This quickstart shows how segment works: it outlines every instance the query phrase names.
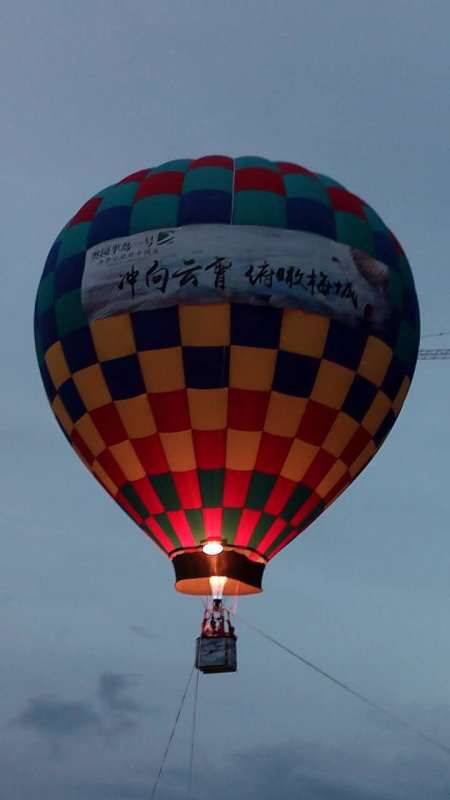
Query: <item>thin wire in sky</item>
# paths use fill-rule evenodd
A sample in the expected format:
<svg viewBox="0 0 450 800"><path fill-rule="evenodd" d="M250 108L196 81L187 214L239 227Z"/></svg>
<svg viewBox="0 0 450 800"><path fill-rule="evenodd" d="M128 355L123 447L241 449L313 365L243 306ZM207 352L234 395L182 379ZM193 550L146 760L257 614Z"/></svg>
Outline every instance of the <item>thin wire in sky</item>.
<svg viewBox="0 0 450 800"><path fill-rule="evenodd" d="M350 694L373 709L383 714L404 728L409 730L430 744L439 749L450 757L450 747L424 732L385 707L373 701L368 697L332 675L287 646L282 643L252 623L236 614L240 621L285 652L289 654L309 668Z"/></svg>

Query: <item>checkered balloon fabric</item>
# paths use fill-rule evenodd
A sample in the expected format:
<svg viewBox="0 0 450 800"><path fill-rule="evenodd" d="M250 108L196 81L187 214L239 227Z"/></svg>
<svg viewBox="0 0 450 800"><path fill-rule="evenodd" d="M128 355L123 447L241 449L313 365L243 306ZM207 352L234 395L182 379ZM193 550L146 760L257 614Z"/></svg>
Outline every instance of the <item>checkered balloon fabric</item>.
<svg viewBox="0 0 450 800"><path fill-rule="evenodd" d="M396 238L365 202L330 179L297 165L251 157L209 156L195 160L177 160L132 174L91 198L64 227L49 253L37 295L35 319L36 350L43 381L54 414L71 445L96 479L152 540L168 555L198 547L207 538L223 539L229 547L269 560L308 525L346 488L376 453L397 418L410 386L418 351L420 314L409 264Z"/></svg>

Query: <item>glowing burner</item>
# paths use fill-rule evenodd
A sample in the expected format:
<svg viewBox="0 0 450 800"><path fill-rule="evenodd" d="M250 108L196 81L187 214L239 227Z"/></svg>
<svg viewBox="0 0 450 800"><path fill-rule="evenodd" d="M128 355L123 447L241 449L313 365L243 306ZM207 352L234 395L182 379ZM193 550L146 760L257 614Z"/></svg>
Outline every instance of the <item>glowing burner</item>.
<svg viewBox="0 0 450 800"><path fill-rule="evenodd" d="M210 540L203 545L203 552L208 555L212 556L217 555L223 552L223 546L220 541Z"/></svg>
<svg viewBox="0 0 450 800"><path fill-rule="evenodd" d="M211 576L209 579L211 594L214 600L221 600L223 597L224 590L227 580L227 576Z"/></svg>

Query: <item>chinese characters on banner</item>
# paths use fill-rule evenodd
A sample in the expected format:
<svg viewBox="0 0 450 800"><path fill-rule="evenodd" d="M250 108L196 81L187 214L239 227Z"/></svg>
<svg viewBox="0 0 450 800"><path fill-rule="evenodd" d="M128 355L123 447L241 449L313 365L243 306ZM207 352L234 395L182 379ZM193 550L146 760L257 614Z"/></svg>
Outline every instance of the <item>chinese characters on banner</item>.
<svg viewBox="0 0 450 800"><path fill-rule="evenodd" d="M266 304L278 307L297 308L313 313L320 313L349 322L365 319L382 326L389 310L386 298L389 270L384 264L343 244L309 232L251 226L204 224L143 232L98 244L87 251L82 283L82 302L90 320L123 312L156 308L182 303L206 303L229 302Z"/></svg>
<svg viewBox="0 0 450 800"><path fill-rule="evenodd" d="M327 298L330 294L352 303L355 311L358 307L358 295L351 281L331 280L325 271L312 269L308 272L292 266L274 268L265 260L262 264L250 264L244 273L250 287L260 286L271 290L278 285L284 285L289 288L297 287L313 296L317 293ZM214 270L214 288L225 292L226 286L226 274L233 266L232 260L225 257L216 257L205 265L197 264L195 259L184 259L182 268L170 273L169 268L155 259L150 267L143 273L133 265L126 272L120 273L117 287L120 291L129 290L131 298L135 297L137 284L144 284L149 289L153 288L162 293L166 293L169 281L175 281L178 289L188 285L195 287L199 287L199 273Z"/></svg>

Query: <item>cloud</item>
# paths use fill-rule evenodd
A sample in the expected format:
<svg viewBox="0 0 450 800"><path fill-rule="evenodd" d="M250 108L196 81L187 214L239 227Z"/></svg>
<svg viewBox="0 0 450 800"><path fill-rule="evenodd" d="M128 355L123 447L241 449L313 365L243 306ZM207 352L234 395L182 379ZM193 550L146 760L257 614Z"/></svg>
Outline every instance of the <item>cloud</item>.
<svg viewBox="0 0 450 800"><path fill-rule="evenodd" d="M98 732L102 726L100 718L91 705L84 701L61 701L51 696L41 696L29 699L26 708L12 721L16 725L23 728L30 728L47 737L73 737Z"/></svg>
<svg viewBox="0 0 450 800"><path fill-rule="evenodd" d="M110 672L104 672L99 676L97 695L105 711L109 716L114 718L114 726L110 732L117 733L123 733L137 725L137 716L147 713L159 714L162 709L158 706L150 706L139 704L130 696L129 691L137 682L137 677L126 674Z"/></svg>
<svg viewBox="0 0 450 800"><path fill-rule="evenodd" d="M142 638L152 641L163 638L159 634L154 634L149 631L144 627L139 625L130 625L129 630Z"/></svg>
<svg viewBox="0 0 450 800"><path fill-rule="evenodd" d="M448 762L422 748L412 751L385 748L381 751L372 750L362 745L332 747L299 739L272 746L248 748L216 761L206 749L203 754L200 741L196 753L193 790L197 800L207 800L212 796L217 800L227 800L231 796L239 800L271 800L279 796L302 800L420 800L430 797L434 800L448 800L450 793ZM30 792L30 777L36 771L38 778L38 794L48 800L56 800L63 795L69 800L143 800L150 797L159 764L157 753L151 768L146 757L136 760L133 743L125 762L104 760L98 750L99 759L94 774L90 765L71 758L72 772L64 765L65 777L62 785L62 773L42 773L42 762L28 757L28 772L15 772L16 759L4 754L1 766L3 786L15 788L9 795L14 800ZM179 752L171 754L170 767L164 771L157 796L169 800L185 800L187 785L187 760ZM18 785L22 794L16 795Z"/></svg>
<svg viewBox="0 0 450 800"><path fill-rule="evenodd" d="M324 747L319 743L291 742L284 746L254 749L234 755L230 760L231 774L241 776L243 797L261 800L271 800L275 794L293 797L299 796L304 800L398 800L420 800L427 795L434 800L446 800L450 795L450 780L447 759L422 748L400 755L397 748L380 752L367 750L363 746L353 745L352 749ZM222 800L220 793L216 800Z"/></svg>
<svg viewBox="0 0 450 800"><path fill-rule="evenodd" d="M450 783L448 763L445 758L419 747L409 751L386 747L380 752L355 743L350 746L329 747L313 741L284 742L276 746L252 748L231 755L216 767L206 752L204 759L198 751L194 772L194 795L200 800L213 796L217 800L225 800L231 795L239 800L271 800L275 797L280 796L304 800L421 800L425 797L431 797L435 800L447 800L450 796ZM166 770L161 783L161 795L168 800L181 800L185 797L187 770L180 764ZM136 797L145 796L142 785L133 785Z"/></svg>
<svg viewBox="0 0 450 800"><path fill-rule="evenodd" d="M110 672L105 672L100 675L98 689L98 695L103 705L108 711L132 714L140 713L140 708L137 704L127 693L132 685L135 683L135 679L128 675Z"/></svg>
<svg viewBox="0 0 450 800"><path fill-rule="evenodd" d="M136 727L135 717L144 710L134 700L128 693L134 681L130 676L111 672L103 672L99 678L95 698L100 702L101 710L97 711L94 703L84 700L61 700L49 694L29 699L24 709L12 720L12 724L23 729L31 729L48 738L54 743L58 740L100 732L106 739L129 732Z"/></svg>

